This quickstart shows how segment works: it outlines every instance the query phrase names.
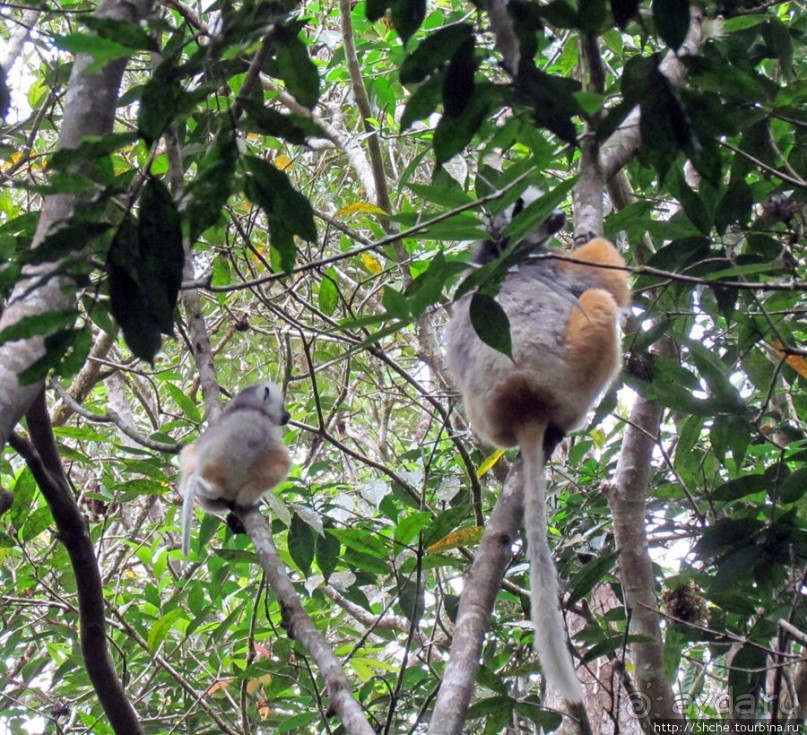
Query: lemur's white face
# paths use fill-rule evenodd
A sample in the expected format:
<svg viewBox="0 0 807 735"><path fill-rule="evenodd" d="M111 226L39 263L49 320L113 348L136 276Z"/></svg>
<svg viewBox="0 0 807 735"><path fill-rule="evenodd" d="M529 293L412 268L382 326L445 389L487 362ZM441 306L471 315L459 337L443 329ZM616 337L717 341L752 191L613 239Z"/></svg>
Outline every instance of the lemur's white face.
<svg viewBox="0 0 807 735"><path fill-rule="evenodd" d="M250 386L239 393L228 406L226 410L249 408L259 410L278 426L288 423L290 416L285 409L284 396L279 386L269 380Z"/></svg>

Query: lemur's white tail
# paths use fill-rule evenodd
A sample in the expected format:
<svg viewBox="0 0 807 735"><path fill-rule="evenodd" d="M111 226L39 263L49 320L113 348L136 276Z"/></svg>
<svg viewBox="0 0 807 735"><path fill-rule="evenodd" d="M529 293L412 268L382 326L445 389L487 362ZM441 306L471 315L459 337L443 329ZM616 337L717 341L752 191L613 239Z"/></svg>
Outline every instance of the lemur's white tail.
<svg viewBox="0 0 807 735"><path fill-rule="evenodd" d="M181 530L182 532L182 552L185 557L189 556L190 538L190 531L193 519L193 512L195 501L199 492L199 485L205 486L206 484L202 478L194 473L185 478L179 488L180 493L183 497Z"/></svg>
<svg viewBox="0 0 807 735"><path fill-rule="evenodd" d="M575 672L567 641L566 631L559 605L559 587L557 573L548 545L546 496L545 461L543 444L546 427L532 426L519 433L519 444L524 464L525 484L525 505L524 522L528 556L530 564L530 583L532 618L535 631L534 646L549 685L569 702L578 703L583 699L581 684Z"/></svg>

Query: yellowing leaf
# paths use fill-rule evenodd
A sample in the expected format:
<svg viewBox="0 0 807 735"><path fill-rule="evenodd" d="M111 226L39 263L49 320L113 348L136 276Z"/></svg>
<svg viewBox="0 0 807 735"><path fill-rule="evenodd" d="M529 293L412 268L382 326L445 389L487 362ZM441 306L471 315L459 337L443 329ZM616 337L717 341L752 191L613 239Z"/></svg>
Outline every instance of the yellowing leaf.
<svg viewBox="0 0 807 735"><path fill-rule="evenodd" d="M606 442L606 433L601 427L597 427L590 432L590 435L594 442L595 447L600 448L604 447Z"/></svg>
<svg viewBox="0 0 807 735"><path fill-rule="evenodd" d="M399 666L397 666L393 663L387 662L376 658L355 656L351 658L351 662L354 666L357 662L373 668L394 673L399 670Z"/></svg>
<svg viewBox="0 0 807 735"><path fill-rule="evenodd" d="M207 691L206 694L210 695L215 693L226 688L233 683L234 679L232 678L227 678L218 681L211 685Z"/></svg>
<svg viewBox="0 0 807 735"><path fill-rule="evenodd" d="M371 274L376 275L380 274L383 269L381 264L375 256L368 252L363 252L361 255L362 262L365 267Z"/></svg>
<svg viewBox="0 0 807 735"><path fill-rule="evenodd" d="M438 552L445 551L463 546L475 545L480 541L484 533L484 527L480 526L473 526L454 530L435 543L426 548L428 552Z"/></svg>
<svg viewBox="0 0 807 735"><path fill-rule="evenodd" d="M280 155L276 156L273 162L275 166L279 169L283 171L292 169L294 166L293 162L291 158L283 154L278 154Z"/></svg>
<svg viewBox="0 0 807 735"><path fill-rule="evenodd" d="M372 214L387 214L383 209L371 203L363 201L360 201L346 206L337 210L337 212L333 215L338 218L343 216L357 213Z"/></svg>
<svg viewBox="0 0 807 735"><path fill-rule="evenodd" d="M255 679L252 679L247 682L246 688L249 695L253 694L265 684L270 683L271 679L271 674L265 674Z"/></svg>
<svg viewBox="0 0 807 735"><path fill-rule="evenodd" d="M497 449L483 461L477 470L477 477L481 478L491 469L495 466L504 454L504 449Z"/></svg>
<svg viewBox="0 0 807 735"><path fill-rule="evenodd" d="M4 163L0 168L5 169L9 168L15 165L22 159L23 155L22 153L14 153L9 157L8 161Z"/></svg>
<svg viewBox="0 0 807 735"><path fill-rule="evenodd" d="M358 661L351 657L350 661L350 665L353 671L362 682L370 680L375 675L375 671L363 661Z"/></svg>
<svg viewBox="0 0 807 735"><path fill-rule="evenodd" d="M770 345L779 356L785 357L785 362L800 375L803 377L807 377L807 359L801 355L788 354L781 343L775 342Z"/></svg>

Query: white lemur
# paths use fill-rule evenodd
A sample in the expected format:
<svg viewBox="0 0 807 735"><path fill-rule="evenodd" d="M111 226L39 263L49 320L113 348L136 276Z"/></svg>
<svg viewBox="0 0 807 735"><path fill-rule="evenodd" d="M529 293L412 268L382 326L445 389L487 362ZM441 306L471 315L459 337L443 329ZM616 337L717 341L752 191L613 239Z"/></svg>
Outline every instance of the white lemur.
<svg viewBox="0 0 807 735"><path fill-rule="evenodd" d="M281 482L286 476L290 467L290 456L284 444L281 427L289 421L289 413L285 410L283 394L278 386L271 382L262 382L244 389L228 405L217 422L207 429L195 444L187 445L180 454L181 474L180 491L183 497L182 520L182 550L186 557L189 551L189 537L195 499L208 513L219 514L233 510L236 506L244 508L255 506L264 493Z"/></svg>
<svg viewBox="0 0 807 735"><path fill-rule="evenodd" d="M629 305L630 293L623 259L611 243L598 237L570 253L571 259L612 267L606 268L544 257L547 237L561 227L563 215L556 214L544 226L524 237L514 248L521 254L520 263L506 275L495 298L509 319L513 360L482 342L473 327L469 315L470 293L457 301L446 335L448 363L457 380L472 429L484 441L501 448L520 447L525 473L525 531L531 570L531 603L535 648L549 684L569 702L582 702L582 689L572 663L560 609L557 574L547 543L545 462L565 433L579 426L595 399L608 387L620 369L619 310ZM491 228L492 239L478 244L474 260L478 264L489 263L510 247L503 234L505 223L500 215Z"/></svg>

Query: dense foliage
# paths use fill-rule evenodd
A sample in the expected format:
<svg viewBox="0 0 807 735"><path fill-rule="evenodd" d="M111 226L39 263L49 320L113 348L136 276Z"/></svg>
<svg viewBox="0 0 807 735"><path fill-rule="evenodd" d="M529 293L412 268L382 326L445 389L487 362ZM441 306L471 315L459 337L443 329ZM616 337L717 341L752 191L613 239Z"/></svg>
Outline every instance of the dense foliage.
<svg viewBox="0 0 807 735"><path fill-rule="evenodd" d="M510 34L480 7L457 0L337 3L248 0L204 6L166 0L141 24L95 15L93 3L66 1L36 8L3 6L9 54L0 104L9 108L0 143L0 288L7 304L19 298L23 268L39 268L31 292L54 271L68 282L69 306L33 312L0 332L2 346L46 336L46 355L21 371L23 384L48 378L48 403L64 471L89 527L103 582L107 632L116 669L146 732L341 732L310 654L283 632L283 608L263 578L250 539L201 514L189 562L179 553L175 453L205 426L205 356L226 392L270 376L286 389L293 472L269 499L274 540L311 618L339 656L370 723L379 732L426 732L447 656L463 579L514 453L491 452L472 440L443 362L440 334L472 240L530 183L546 193L515 222L524 232L559 206L572 224L556 238L562 247L598 228L583 218L585 182L598 177L592 155L612 164L599 225L620 248L634 273L634 307L626 322L623 376L586 427L565 444L552 465L552 537L576 646L589 666L590 717L597 733L635 727L646 711L628 648L643 639L628 627L624 588L636 578L612 531L614 475L638 404L658 407L644 517L657 594L664 670L681 713L691 718L743 716L803 721L807 708L807 666L799 660L807 635L803 590L807 564L807 473L803 235L807 178L807 13L797 0L760 5L747 0L708 3L702 26L683 1L510 0ZM3 454L1 485L14 499L0 517L0 732L113 732L91 688L79 643L75 572L36 480L12 444ZM485 642L467 732L527 732L560 724L532 660L525 565L517 543ZM112 131L57 150L57 138L83 78L68 81L74 54L89 54L91 73L127 58ZM42 201L64 196L80 202L71 215L35 238Z"/></svg>

